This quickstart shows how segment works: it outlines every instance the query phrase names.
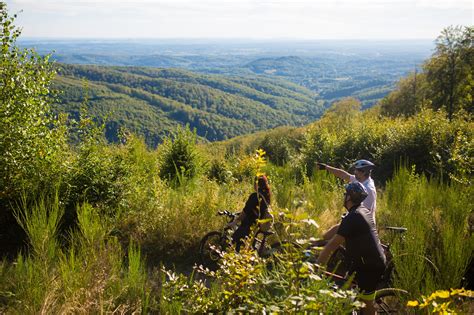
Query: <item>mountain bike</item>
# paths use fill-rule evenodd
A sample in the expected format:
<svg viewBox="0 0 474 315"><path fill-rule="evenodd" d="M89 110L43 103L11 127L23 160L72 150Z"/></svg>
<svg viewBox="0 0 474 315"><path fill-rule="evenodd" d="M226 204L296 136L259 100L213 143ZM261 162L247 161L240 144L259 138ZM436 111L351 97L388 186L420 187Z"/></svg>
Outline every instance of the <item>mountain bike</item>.
<svg viewBox="0 0 474 315"><path fill-rule="evenodd" d="M199 254L202 265L212 270L217 268L218 262L221 258L224 252L232 248L232 236L236 229L231 228L226 224L222 229L209 232L201 239L199 247ZM259 256L265 258L272 256L275 251L281 250L281 243L278 241L272 240L269 245L268 238L269 236L274 235L274 231L267 231L257 230L255 234L252 237L252 249L256 250ZM228 218L228 223L232 222L240 214L226 210L216 212L218 216L224 216Z"/></svg>
<svg viewBox="0 0 474 315"><path fill-rule="evenodd" d="M402 289L392 287L393 276L396 272L392 254L390 250L390 244L386 243L382 245L387 261L387 267L378 285L375 294L374 305L378 314L399 314L404 306L401 303L400 296L407 296L408 292ZM344 286L349 280L349 274L350 266L345 257L345 248L341 245L333 254L328 262L326 270L322 272L334 281L337 286ZM310 247L304 250L304 254L307 259L315 262L319 253L317 252L328 242L323 240L316 240L310 243ZM388 227L380 228L400 236L408 230L403 227ZM354 288L358 285L353 281L350 286Z"/></svg>

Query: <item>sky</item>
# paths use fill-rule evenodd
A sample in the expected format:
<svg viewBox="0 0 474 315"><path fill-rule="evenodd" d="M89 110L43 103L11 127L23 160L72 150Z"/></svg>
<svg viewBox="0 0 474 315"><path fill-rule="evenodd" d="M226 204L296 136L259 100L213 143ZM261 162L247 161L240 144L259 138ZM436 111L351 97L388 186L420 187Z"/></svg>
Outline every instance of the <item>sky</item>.
<svg viewBox="0 0 474 315"><path fill-rule="evenodd" d="M22 38L94 38L105 39L178 38L277 39L296 39L301 40L324 39L435 39L442 29L450 25L474 25L474 0L278 0L6 0L10 14L19 13L15 24L23 29Z"/></svg>

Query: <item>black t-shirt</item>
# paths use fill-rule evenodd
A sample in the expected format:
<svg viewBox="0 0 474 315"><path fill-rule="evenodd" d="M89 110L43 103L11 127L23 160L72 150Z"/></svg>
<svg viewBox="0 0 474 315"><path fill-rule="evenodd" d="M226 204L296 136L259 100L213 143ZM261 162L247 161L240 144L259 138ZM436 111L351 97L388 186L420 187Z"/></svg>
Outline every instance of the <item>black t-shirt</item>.
<svg viewBox="0 0 474 315"><path fill-rule="evenodd" d="M242 223L244 225L250 226L255 224L256 220L262 218L267 211L268 206L267 203L261 194L259 199L257 193L252 193L249 197L244 207L243 211L246 215Z"/></svg>
<svg viewBox="0 0 474 315"><path fill-rule="evenodd" d="M352 269L355 271L370 271L375 269L379 270L385 268L386 260L383 249L382 249L374 221L368 209L361 205L361 206L350 209L348 214L343 218L337 233L345 238L346 256L352 263Z"/></svg>

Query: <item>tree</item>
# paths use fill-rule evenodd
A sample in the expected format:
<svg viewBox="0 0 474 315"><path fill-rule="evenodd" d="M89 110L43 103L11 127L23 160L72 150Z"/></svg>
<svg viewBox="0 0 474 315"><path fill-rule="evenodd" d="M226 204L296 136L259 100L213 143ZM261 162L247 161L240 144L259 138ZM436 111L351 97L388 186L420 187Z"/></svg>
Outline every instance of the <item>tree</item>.
<svg viewBox="0 0 474 315"><path fill-rule="evenodd" d="M163 143L158 148L161 157L160 168L160 177L175 184L179 184L182 179L195 177L200 172L202 167L201 158L197 148L197 138L196 131L191 131L188 124L184 128L179 126L174 134L164 139Z"/></svg>
<svg viewBox="0 0 474 315"><path fill-rule="evenodd" d="M52 170L56 154L61 151L58 146L62 144L61 128L55 128L57 122L50 113L49 105L51 97L50 85L55 73L52 65L48 60L49 56L42 57L30 49L21 49L16 46L16 41L22 32L12 24L17 15L9 16L5 2L0 2L0 29L1 43L0 68L0 199L9 198L21 189L30 189L36 180L48 180L45 175Z"/></svg>
<svg viewBox="0 0 474 315"><path fill-rule="evenodd" d="M430 97L433 109L446 108L448 114L448 118L451 120L454 113L462 109L473 112L473 99L472 97L474 86L473 70L474 66L474 49L473 45L474 37L474 27L449 26L442 31L440 36L436 39L436 50L432 57L424 65L427 81L430 87Z"/></svg>
<svg viewBox="0 0 474 315"><path fill-rule="evenodd" d="M400 79L395 90L385 97L379 102L381 109L381 113L386 116L394 117L403 116L411 116L419 112L424 106L429 105L426 99L426 74L414 72L405 78Z"/></svg>
<svg viewBox="0 0 474 315"><path fill-rule="evenodd" d="M361 105L360 101L354 98L348 97L335 102L326 111L322 117L321 121L335 128L346 127L351 125L357 117L361 115Z"/></svg>

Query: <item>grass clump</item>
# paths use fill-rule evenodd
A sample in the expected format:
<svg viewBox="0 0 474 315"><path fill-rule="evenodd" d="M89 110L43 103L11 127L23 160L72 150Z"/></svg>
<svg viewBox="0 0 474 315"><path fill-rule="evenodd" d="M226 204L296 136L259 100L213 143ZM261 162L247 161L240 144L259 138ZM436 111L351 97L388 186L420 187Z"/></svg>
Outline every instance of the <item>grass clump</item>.
<svg viewBox="0 0 474 315"><path fill-rule="evenodd" d="M401 168L391 181L387 185L384 198L384 206L381 210L381 220L379 224L386 225L397 225L407 227L408 231L406 236L402 238L394 238L392 242L392 249L396 266L395 286L406 289L415 297L442 289L451 288L458 288L464 285L463 280L474 250L474 236L469 232L468 221L470 210L466 206L472 203L472 187L455 182L443 183L434 179L430 180L405 168Z"/></svg>
<svg viewBox="0 0 474 315"><path fill-rule="evenodd" d="M117 311L126 312L147 312L150 288L147 286L145 269L139 250L133 246L129 248L128 261L123 260L124 253L116 238L109 236L109 225L91 205L84 204L78 208L78 228L70 233L70 244L67 249L58 245L58 228L63 212L57 197L49 198L44 197L40 202L19 210L17 218L28 236L30 248L27 254L19 254L14 264L2 266L0 290L2 297L2 305L5 312L23 314L52 313L105 313Z"/></svg>

